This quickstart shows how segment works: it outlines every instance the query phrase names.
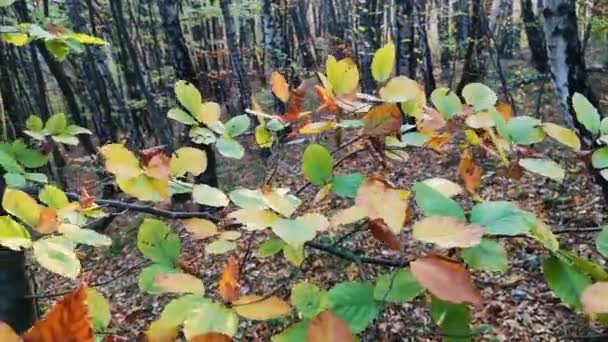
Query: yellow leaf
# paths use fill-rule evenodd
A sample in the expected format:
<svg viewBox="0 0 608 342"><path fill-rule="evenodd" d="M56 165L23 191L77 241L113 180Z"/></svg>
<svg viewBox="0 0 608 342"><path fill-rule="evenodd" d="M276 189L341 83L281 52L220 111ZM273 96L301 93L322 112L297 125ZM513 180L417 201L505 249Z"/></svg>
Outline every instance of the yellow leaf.
<svg viewBox="0 0 608 342"><path fill-rule="evenodd" d="M202 205L217 207L223 207L229 205L229 199L222 191L218 189L205 184L198 184L193 187L192 197L195 202Z"/></svg>
<svg viewBox="0 0 608 342"><path fill-rule="evenodd" d="M218 234L218 230L216 225L212 222L208 220L199 218L192 218L181 221L184 227L191 235L192 239L204 239Z"/></svg>
<svg viewBox="0 0 608 342"><path fill-rule="evenodd" d="M313 204L316 204L326 198L330 193L332 189L332 184L330 183L324 186L318 191L313 200Z"/></svg>
<svg viewBox="0 0 608 342"><path fill-rule="evenodd" d="M139 176L143 171L140 167L139 161L132 152L125 148L123 144L109 144L100 148L100 153L104 156L105 160L106 169L118 178L131 178Z"/></svg>
<svg viewBox="0 0 608 342"><path fill-rule="evenodd" d="M29 38L27 34L21 33L4 33L2 36L4 41L5 41L10 44L20 47L28 43Z"/></svg>
<svg viewBox="0 0 608 342"><path fill-rule="evenodd" d="M198 113L196 113L196 119L200 122L208 126L214 124L218 122L221 115L221 108L219 104L215 102L206 102L201 105Z"/></svg>
<svg viewBox="0 0 608 342"><path fill-rule="evenodd" d="M475 114L468 116L465 120L466 124L470 127L475 129L488 128L496 126L494 120L489 112L485 111L483 112L479 112Z"/></svg>
<svg viewBox="0 0 608 342"><path fill-rule="evenodd" d="M390 79L384 87L380 89L379 94L382 99L387 102L405 102L419 98L421 94L424 95L424 88L414 80L404 76L400 76Z"/></svg>
<svg viewBox="0 0 608 342"><path fill-rule="evenodd" d="M240 209L234 212L230 213L227 217L235 220L240 223L244 225L247 230L261 230L271 226L279 217L278 215L271 211L252 207L253 208L248 208Z"/></svg>
<svg viewBox="0 0 608 342"><path fill-rule="evenodd" d="M23 342L23 341L19 335L7 324L1 321L0 322L0 341L7 342Z"/></svg>
<svg viewBox="0 0 608 342"><path fill-rule="evenodd" d="M484 232L485 228L480 226L474 225L458 219L451 217L432 216L423 219L415 223L412 228L413 232L412 236L416 239L426 242L437 244L439 247L446 248L463 247L461 248L472 247L481 243L481 238Z"/></svg>
<svg viewBox="0 0 608 342"><path fill-rule="evenodd" d="M442 194L447 197L452 197L460 194L463 190L461 186L447 179L441 178L431 178L422 182L431 187Z"/></svg>
<svg viewBox="0 0 608 342"><path fill-rule="evenodd" d="M276 71L274 71L271 75L272 91L276 97L280 99L284 103L288 101L290 93L289 90L289 86L283 75Z"/></svg>
<svg viewBox="0 0 608 342"><path fill-rule="evenodd" d="M333 216L330 221L331 226L336 227L340 225L344 225L356 222L366 217L367 215L366 211L356 206L353 206L340 211Z"/></svg>
<svg viewBox="0 0 608 342"><path fill-rule="evenodd" d="M177 150L172 157L170 163L171 175L175 177L179 177L183 176L187 173L191 173L192 175L197 176L204 172L207 167L207 156L205 152L199 149L190 147L182 147Z"/></svg>
<svg viewBox="0 0 608 342"><path fill-rule="evenodd" d="M288 314L291 310L291 306L286 302L276 296L266 297L255 295L241 296L238 300L233 302L233 309L241 316L253 320L266 320L276 318Z"/></svg>
<svg viewBox="0 0 608 342"><path fill-rule="evenodd" d="M257 144L262 148L269 148L273 145L274 138L272 134L269 129L264 126L260 125L255 128L255 139ZM263 121L263 117L262 116L258 116L258 118L262 118L261 121Z"/></svg>
<svg viewBox="0 0 608 342"><path fill-rule="evenodd" d="M395 60L395 46L393 42L389 42L379 49L376 52L373 58L371 67L372 75L377 82L383 82L387 80L390 76L394 66Z"/></svg>
<svg viewBox="0 0 608 342"><path fill-rule="evenodd" d="M543 129L550 137L578 152L581 148L581 144L579 139L577 135L571 130L565 127L552 123L544 123L542 126Z"/></svg>
<svg viewBox="0 0 608 342"><path fill-rule="evenodd" d="M298 132L301 134L319 134L327 131L332 130L336 127L336 123L332 121L321 121L319 122L315 122L309 123L304 126L300 128Z"/></svg>
<svg viewBox="0 0 608 342"><path fill-rule="evenodd" d="M282 215L289 218L301 203L301 200L295 196L289 195L285 192L280 189L264 188L262 190L262 195L266 204L273 210Z"/></svg>
<svg viewBox="0 0 608 342"><path fill-rule="evenodd" d="M26 193L20 190L17 190L6 188L3 198L2 205L5 211L13 215L21 220L31 227L36 227L43 208L30 196Z"/></svg>
<svg viewBox="0 0 608 342"><path fill-rule="evenodd" d="M334 95L339 96L347 95L353 93L359 85L359 73L356 64L349 58L345 58L339 61L338 61L330 54L327 59L326 70L328 80L332 87L332 91Z"/></svg>
<svg viewBox="0 0 608 342"><path fill-rule="evenodd" d="M169 184L168 180L164 180L152 178L143 174L136 177L127 179L120 179L116 181L120 189L129 195L143 201L152 201L159 202L169 197Z"/></svg>
<svg viewBox="0 0 608 342"><path fill-rule="evenodd" d="M179 293L183 293L204 294L205 290L201 279L195 277L189 274L183 273L165 273L154 276L154 285L161 289L164 292Z"/></svg>
<svg viewBox="0 0 608 342"><path fill-rule="evenodd" d="M394 233L398 233L402 230L406 217L406 213L408 205L407 197L402 190L394 189L390 188L382 181L374 179L368 179L362 183L358 191L355 201L355 206L363 210L367 217L371 219L383 219L386 224Z"/></svg>
<svg viewBox="0 0 608 342"><path fill-rule="evenodd" d="M384 103L372 107L370 110L362 119L365 125L364 132L371 136L384 136L399 133L402 123L402 114L396 104L390 103Z"/></svg>
<svg viewBox="0 0 608 342"><path fill-rule="evenodd" d="M160 321L153 321L145 333L148 342L173 342L177 339L179 332L179 326L178 326Z"/></svg>

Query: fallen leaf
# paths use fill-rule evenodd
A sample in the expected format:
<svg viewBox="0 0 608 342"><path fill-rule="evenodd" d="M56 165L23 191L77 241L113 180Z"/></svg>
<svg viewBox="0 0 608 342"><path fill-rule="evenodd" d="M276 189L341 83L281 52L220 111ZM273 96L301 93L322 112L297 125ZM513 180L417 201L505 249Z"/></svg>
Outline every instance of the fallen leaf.
<svg viewBox="0 0 608 342"><path fill-rule="evenodd" d="M208 220L199 218L184 219L182 222L186 231L188 231L193 239L204 239L218 234L219 233L216 225L212 222Z"/></svg>
<svg viewBox="0 0 608 342"><path fill-rule="evenodd" d="M374 220L369 220L368 225L369 228L373 237L380 241L384 242L388 247L394 250L400 250L400 241L399 236L392 232L384 222L382 219L372 219Z"/></svg>
<svg viewBox="0 0 608 342"><path fill-rule="evenodd" d="M224 269L218 285L218 289L220 296L224 302L230 302L234 301L238 299L240 295L239 274L239 264L238 260L235 256L231 256L228 260L228 264L226 265Z"/></svg>
<svg viewBox="0 0 608 342"><path fill-rule="evenodd" d="M326 310L316 315L312 320L311 320L307 330L306 339L307 342L344 342L355 341L355 338L347 325L344 321L328 310Z"/></svg>
<svg viewBox="0 0 608 342"><path fill-rule="evenodd" d="M473 284L472 280L469 273L463 265L451 259L438 255L431 255L416 260L410 264L412 273L419 283L437 297L441 299L452 303L459 304L467 303L468 304L479 305L482 301L481 293Z"/></svg>

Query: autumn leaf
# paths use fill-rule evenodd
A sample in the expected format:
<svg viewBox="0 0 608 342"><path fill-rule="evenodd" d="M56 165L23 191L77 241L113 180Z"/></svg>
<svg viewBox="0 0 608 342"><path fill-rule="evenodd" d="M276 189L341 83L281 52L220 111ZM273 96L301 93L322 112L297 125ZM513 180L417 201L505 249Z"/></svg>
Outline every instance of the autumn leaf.
<svg viewBox="0 0 608 342"><path fill-rule="evenodd" d="M0 321L0 341L7 342L20 342L24 341L22 339L9 325L4 322Z"/></svg>
<svg viewBox="0 0 608 342"><path fill-rule="evenodd" d="M231 256L228 260L228 264L226 265L224 269L218 285L218 289L220 296L224 302L232 302L238 299L240 295L239 274L239 264L238 260L235 256Z"/></svg>
<svg viewBox="0 0 608 342"><path fill-rule="evenodd" d="M583 292L581 296L581 302L582 302L584 311L589 314L603 314L608 313L608 282L598 282L586 288Z"/></svg>
<svg viewBox="0 0 608 342"><path fill-rule="evenodd" d="M372 219L374 220L369 220L368 225L369 228L373 237L380 241L384 242L388 247L394 250L400 250L400 241L399 236L391 231L382 219Z"/></svg>
<svg viewBox="0 0 608 342"><path fill-rule="evenodd" d="M95 199L97 199L93 196L89 195L86 188L84 187L80 187L79 190L79 203L82 209L87 209L93 207Z"/></svg>
<svg viewBox="0 0 608 342"><path fill-rule="evenodd" d="M241 316L253 320L267 320L276 318L285 315L291 311L291 306L283 300L275 296L266 297L257 295L248 295L240 297L238 300L232 302L232 308Z"/></svg>
<svg viewBox="0 0 608 342"><path fill-rule="evenodd" d="M402 123L402 114L397 104L391 103L385 103L374 106L370 110L362 119L365 125L364 127L364 131L367 135L374 136L384 136L399 133Z"/></svg>
<svg viewBox="0 0 608 342"><path fill-rule="evenodd" d="M460 177L465 183L465 187L470 193L475 193L477 189L481 183L481 170L479 166L475 165L472 154L469 149L465 149L461 157L458 168L458 173Z"/></svg>
<svg viewBox="0 0 608 342"><path fill-rule="evenodd" d="M50 234L56 231L59 225L58 219L58 215L56 210L52 208L43 208L40 213L36 227L37 231L42 234Z"/></svg>
<svg viewBox="0 0 608 342"><path fill-rule="evenodd" d="M513 113L513 110L511 105L507 103L498 103L500 104L496 105L496 109L504 119L504 120L508 122L511 118Z"/></svg>
<svg viewBox="0 0 608 342"><path fill-rule="evenodd" d="M153 283L156 286L164 292L177 293L183 293L204 294L205 290L204 286L201 280L198 278L189 274L183 273L162 273L155 276Z"/></svg>
<svg viewBox="0 0 608 342"><path fill-rule="evenodd" d="M481 304L482 300L481 293L473 284L469 273L463 265L451 259L438 255L431 255L416 260L410 264L412 273L419 283L437 297L441 299L452 303L459 304L466 303L476 305Z"/></svg>
<svg viewBox="0 0 608 342"><path fill-rule="evenodd" d="M422 219L413 225L413 237L424 242L434 243L443 248L464 247L471 247L479 244L485 231L484 227L478 226L452 217L442 216L433 216Z"/></svg>
<svg viewBox="0 0 608 342"><path fill-rule="evenodd" d="M217 227L214 223L208 220L199 218L192 218L181 221L184 227L191 235L193 239L203 239L219 234Z"/></svg>
<svg viewBox="0 0 608 342"><path fill-rule="evenodd" d="M171 165L171 160L163 151L149 158L144 164L144 170L146 174L150 177L161 180L167 180L171 174L171 170L170 163Z"/></svg>
<svg viewBox="0 0 608 342"><path fill-rule="evenodd" d="M35 323L22 337L25 342L55 342L66 341L91 342L95 341L86 301L87 300L86 289L86 285L82 284L79 288L56 303L45 317Z"/></svg>
<svg viewBox="0 0 608 342"><path fill-rule="evenodd" d="M188 342L231 342L232 338L231 337L221 333L214 332L210 332L205 334L194 336L189 339L188 338Z"/></svg>
<svg viewBox="0 0 608 342"><path fill-rule="evenodd" d="M284 103L288 101L290 95L289 90L289 86L283 75L276 71L274 71L271 75L272 91L274 95Z"/></svg>
<svg viewBox="0 0 608 342"><path fill-rule="evenodd" d="M328 310L326 310L316 315L312 320L311 320L306 333L306 342L344 342L355 341L355 338L347 325L344 321Z"/></svg>

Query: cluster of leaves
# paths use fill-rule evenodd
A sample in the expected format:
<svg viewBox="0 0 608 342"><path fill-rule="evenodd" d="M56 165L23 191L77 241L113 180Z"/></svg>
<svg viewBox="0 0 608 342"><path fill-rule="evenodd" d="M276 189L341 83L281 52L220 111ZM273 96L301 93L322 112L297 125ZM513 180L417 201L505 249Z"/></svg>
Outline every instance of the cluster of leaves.
<svg viewBox="0 0 608 342"><path fill-rule="evenodd" d="M36 169L45 165L48 161L48 156L33 148L30 148L22 139L18 139L10 143L0 143L0 166L4 171L4 178L7 185L16 188L25 186L28 181L43 183L47 182L47 176L43 173L29 171L26 169Z"/></svg>

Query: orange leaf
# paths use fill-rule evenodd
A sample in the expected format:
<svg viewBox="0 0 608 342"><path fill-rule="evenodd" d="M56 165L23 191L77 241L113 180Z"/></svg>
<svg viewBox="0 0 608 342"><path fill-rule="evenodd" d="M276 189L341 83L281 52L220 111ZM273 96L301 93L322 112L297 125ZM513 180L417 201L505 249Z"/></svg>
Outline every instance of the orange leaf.
<svg viewBox="0 0 608 342"><path fill-rule="evenodd" d="M0 321L0 341L5 342L19 342L23 341L19 335L7 324L4 322Z"/></svg>
<svg viewBox="0 0 608 342"><path fill-rule="evenodd" d="M377 219L369 220L368 225L373 237L380 241L384 242L389 248L396 250L400 250L400 241L399 236L392 232L386 224L382 218Z"/></svg>
<svg viewBox="0 0 608 342"><path fill-rule="evenodd" d="M470 275L464 266L457 262L448 258L438 255L431 255L418 259L410 264L412 274L420 283L424 287L437 297L441 299L452 303L459 304L466 303L476 305L481 304L482 300L481 293L473 284Z"/></svg>
<svg viewBox="0 0 608 342"><path fill-rule="evenodd" d="M53 208L48 208L48 207L41 210L38 220L36 230L42 234L50 234L56 231L59 225L57 211Z"/></svg>
<svg viewBox="0 0 608 342"><path fill-rule="evenodd" d="M329 310L325 310L314 317L310 322L307 332L307 342L345 342L354 341L355 339L347 324Z"/></svg>
<svg viewBox="0 0 608 342"><path fill-rule="evenodd" d="M284 103L288 101L290 95L289 90L289 86L283 75L276 71L274 71L271 75L272 91L276 97Z"/></svg>
<svg viewBox="0 0 608 342"><path fill-rule="evenodd" d="M474 193L481 183L481 169L474 162L472 154L469 149L465 149L461 157L458 168L458 173L460 177L465 183L465 188L470 192Z"/></svg>
<svg viewBox="0 0 608 342"><path fill-rule="evenodd" d="M314 89L322 104L320 108L316 111L318 111L321 109L326 108L330 111L334 112L338 111L338 107L335 101L335 99L332 95L328 93L326 89L319 85L315 85Z"/></svg>
<svg viewBox="0 0 608 342"><path fill-rule="evenodd" d="M47 316L36 322L32 328L23 335L24 342L60 342L64 341L87 342L91 342L95 341L91 323L86 302L87 298L86 291L86 285L83 283L77 290L72 293L67 295L53 306Z"/></svg>
<svg viewBox="0 0 608 342"><path fill-rule="evenodd" d="M403 116L397 104L391 103L384 103L372 107L370 110L362 119L365 124L364 132L371 136L384 136L399 133L402 123L402 118Z"/></svg>
<svg viewBox="0 0 608 342"><path fill-rule="evenodd" d="M220 333L212 332L211 333L207 333L202 335L198 335L193 337L188 340L188 342L230 342L232 341L231 337L228 336Z"/></svg>
<svg viewBox="0 0 608 342"><path fill-rule="evenodd" d="M300 84L298 88L292 90L289 103L287 109L287 111L283 117L283 120L288 123L295 122L299 117L304 98L310 86L310 82L306 80Z"/></svg>
<svg viewBox="0 0 608 342"><path fill-rule="evenodd" d="M147 165L152 157L156 156L158 154L164 154L164 145L158 145L160 146L155 146L145 149L139 151L140 156L141 154L142 163L143 165Z"/></svg>
<svg viewBox="0 0 608 342"><path fill-rule="evenodd" d="M219 281L218 288L220 296L224 302L231 302L237 300L240 296L239 273L239 264L238 260L235 256L231 256L228 260L228 264L224 267L223 273Z"/></svg>
<svg viewBox="0 0 608 342"><path fill-rule="evenodd" d="M146 174L151 177L157 179L162 180L168 180L171 172L170 163L171 159L163 152L160 152L149 159L144 165L144 169Z"/></svg>
<svg viewBox="0 0 608 342"><path fill-rule="evenodd" d="M505 121L509 121L512 116L513 110L511 105L507 103L501 103L496 106L496 110L498 111L505 120Z"/></svg>
<svg viewBox="0 0 608 342"><path fill-rule="evenodd" d="M79 203L82 209L86 209L92 207L94 203L96 197L89 195L85 187L81 187L79 190L80 195L79 198Z"/></svg>

